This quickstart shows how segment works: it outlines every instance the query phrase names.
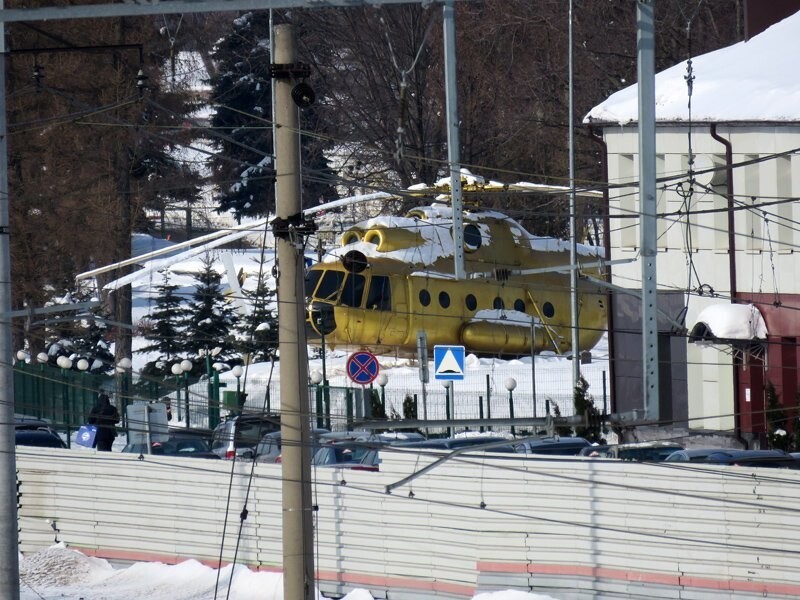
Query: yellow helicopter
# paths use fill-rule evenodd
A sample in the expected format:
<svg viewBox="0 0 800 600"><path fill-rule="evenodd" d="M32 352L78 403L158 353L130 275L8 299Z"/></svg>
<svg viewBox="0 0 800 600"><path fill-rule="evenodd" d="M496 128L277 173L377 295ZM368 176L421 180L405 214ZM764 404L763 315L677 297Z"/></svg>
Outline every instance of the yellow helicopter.
<svg viewBox="0 0 800 600"><path fill-rule="evenodd" d="M425 331L428 345L463 345L467 351L481 355L517 356L548 350L561 354L572 351L570 277L570 244L563 240L533 236L514 220L498 212L463 212L464 279L456 279L453 274L454 244L452 232L453 210L446 205L436 203L410 210L405 217L381 216L355 224L341 234L341 245L307 270L305 283L307 343L400 356L416 356L418 331ZM607 327L605 293L587 278L579 277L578 294L579 351L590 350L599 340ZM601 250L578 244L579 274L600 277Z"/></svg>

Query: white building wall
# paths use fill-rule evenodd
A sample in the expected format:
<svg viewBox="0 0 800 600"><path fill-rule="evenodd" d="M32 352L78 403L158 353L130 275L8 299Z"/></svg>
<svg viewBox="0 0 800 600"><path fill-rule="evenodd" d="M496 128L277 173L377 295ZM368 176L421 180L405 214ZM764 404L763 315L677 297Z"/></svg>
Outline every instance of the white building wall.
<svg viewBox="0 0 800 600"><path fill-rule="evenodd" d="M739 292L746 291L781 294L800 294L800 262L795 255L800 250L799 211L795 202L774 203L800 195L800 157L792 153L774 156L800 147L800 124L718 125L717 133L731 142L734 164L753 161L734 169L735 207L752 206L753 210L736 210L734 218L737 287ZM705 295L712 290L720 297L690 295L686 323L691 327L699 313L710 301L726 301L730 296L726 175L723 170L713 174L698 174L690 197L688 178L689 129L684 126L658 124L656 150L657 178L671 178L657 184L658 212L669 215L659 220L657 265L659 289L666 291L697 290L701 285ZM729 429L733 427L732 417L718 417L733 414L732 364L729 354L707 349L699 349L690 344L688 349L689 415L693 427L700 423L711 429ZM638 211L638 187L611 187L610 199L612 259L636 257L640 244L638 223L630 218L618 218ZM634 127L609 126L603 131L608 148L609 182L618 184L638 181L638 130ZM711 137L708 125L694 124L691 131L692 150L695 155L694 171L699 171L712 166L724 167L725 147ZM612 267L615 284L640 289L641 265L638 261ZM686 210L704 213L685 218Z"/></svg>

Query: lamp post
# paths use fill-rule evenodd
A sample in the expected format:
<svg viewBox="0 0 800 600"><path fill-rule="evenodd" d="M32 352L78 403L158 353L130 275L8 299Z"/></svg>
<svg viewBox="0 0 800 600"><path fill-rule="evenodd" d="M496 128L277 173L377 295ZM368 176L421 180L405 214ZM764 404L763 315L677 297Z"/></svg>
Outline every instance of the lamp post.
<svg viewBox="0 0 800 600"><path fill-rule="evenodd" d="M316 369L310 372L310 379L315 388L315 402L317 418L316 419L317 427L321 429L324 425L323 416L323 410L322 389L320 386L323 380L323 373Z"/></svg>
<svg viewBox="0 0 800 600"><path fill-rule="evenodd" d="M36 359L39 365L40 374L38 378L37 389L37 397L38 411L36 416L41 418L44 413L44 376L45 366L49 360L48 354L44 352L41 352L36 355Z"/></svg>
<svg viewBox="0 0 800 600"><path fill-rule="evenodd" d="M189 359L184 359L179 363L185 387L185 417L186 427L190 428L190 399L188 377L188 373L193 369L193 364Z"/></svg>
<svg viewBox="0 0 800 600"><path fill-rule="evenodd" d="M240 379L243 374L244 370L241 365L237 365L233 367L232 372L236 379L236 394L238 413L241 416L244 404L244 400L242 397L240 383Z"/></svg>
<svg viewBox="0 0 800 600"><path fill-rule="evenodd" d="M176 404L178 412L178 420L182 420L182 410L180 384L180 379L182 372L181 365L179 361L178 363L174 363L171 367L171 371L175 378L175 382Z"/></svg>
<svg viewBox="0 0 800 600"><path fill-rule="evenodd" d="M445 400L446 420L450 421L451 417L451 399L452 381L443 381L442 384L445 390ZM449 425L447 429L448 433L448 437L452 436L452 429Z"/></svg>
<svg viewBox="0 0 800 600"><path fill-rule="evenodd" d="M513 390L516 388L517 384L516 380L512 377L505 380L505 386L508 391L509 395L509 411L510 419L514 419ZM511 429L511 434L515 436L515 428L512 424Z"/></svg>
<svg viewBox="0 0 800 600"><path fill-rule="evenodd" d="M22 396L27 412L30 401L30 389L32 381L30 375L26 371L25 365L31 358L29 353L24 350L18 350L16 353L16 366L23 374L21 378L21 386L15 380L15 393L19 396L20 387L23 387Z"/></svg>
<svg viewBox="0 0 800 600"><path fill-rule="evenodd" d="M385 387L388 382L388 377L385 373L381 372L377 378L377 382L381 389L381 402L384 413L384 415L386 414L385 407L386 407L385 394Z"/></svg>
<svg viewBox="0 0 800 600"><path fill-rule="evenodd" d="M61 370L62 394L62 399L61 414L62 420L66 425L67 431L66 431L68 439L69 437L69 393L68 384L69 384L67 372L73 367L73 361L68 357L63 355L58 357L56 361L57 365Z"/></svg>
<svg viewBox="0 0 800 600"><path fill-rule="evenodd" d="M205 359L205 364L207 380L208 412L208 425L211 430L218 424L220 420L218 390L218 379L216 375L219 372L214 370L215 365L212 365L212 357L216 357L222 350L221 346L210 349L206 347L199 350L198 354Z"/></svg>
<svg viewBox="0 0 800 600"><path fill-rule="evenodd" d="M129 402L129 379L132 367L132 362L130 358L124 357L116 362L115 371L118 377L117 381L118 399L119 408L123 419L122 424L123 428L127 428L127 406Z"/></svg>

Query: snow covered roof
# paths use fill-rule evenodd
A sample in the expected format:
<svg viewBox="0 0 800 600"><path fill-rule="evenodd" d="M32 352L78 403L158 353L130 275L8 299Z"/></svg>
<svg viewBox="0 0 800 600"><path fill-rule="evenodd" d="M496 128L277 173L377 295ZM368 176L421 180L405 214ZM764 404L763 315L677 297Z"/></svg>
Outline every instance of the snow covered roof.
<svg viewBox="0 0 800 600"><path fill-rule="evenodd" d="M707 307L700 312L689 336L689 342L710 343L722 342L734 340L749 341L760 339L766 339L768 332L762 315L758 308L751 304L716 304Z"/></svg>
<svg viewBox="0 0 800 600"><path fill-rule="evenodd" d="M797 40L800 36L800 11L749 40L692 58L694 80L691 101L691 120L711 122L800 121L800 80L795 73ZM656 121L689 121L688 94L686 79L688 62L684 61L657 74L655 79L656 103ZM605 101L592 109L584 119L584 123L605 122L624 124L638 121L638 85L634 84L613 94Z"/></svg>

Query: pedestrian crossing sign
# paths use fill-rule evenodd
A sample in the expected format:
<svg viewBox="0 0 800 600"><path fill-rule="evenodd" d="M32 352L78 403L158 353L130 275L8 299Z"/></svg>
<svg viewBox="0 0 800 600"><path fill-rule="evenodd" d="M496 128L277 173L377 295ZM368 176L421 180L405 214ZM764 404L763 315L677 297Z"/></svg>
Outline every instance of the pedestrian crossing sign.
<svg viewBox="0 0 800 600"><path fill-rule="evenodd" d="M464 380L465 350L464 346L446 345L436 345L434 348L434 379L442 381Z"/></svg>

